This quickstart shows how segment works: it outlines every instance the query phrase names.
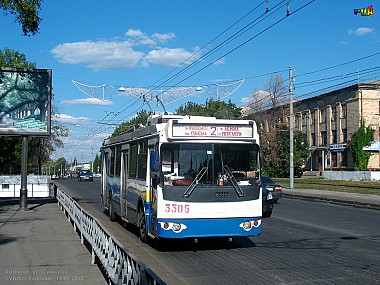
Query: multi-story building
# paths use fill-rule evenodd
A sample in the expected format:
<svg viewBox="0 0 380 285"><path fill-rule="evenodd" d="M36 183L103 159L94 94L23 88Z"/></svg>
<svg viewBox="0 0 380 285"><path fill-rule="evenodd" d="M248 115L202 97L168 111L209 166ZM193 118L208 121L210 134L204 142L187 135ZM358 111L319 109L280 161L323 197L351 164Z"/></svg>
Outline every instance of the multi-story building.
<svg viewBox="0 0 380 285"><path fill-rule="evenodd" d="M371 127L374 132L374 142L368 149L371 153L368 169L380 169L380 102L380 81L377 80L353 85L345 88L310 98L294 102L293 107L294 129L304 132L307 136L307 140L309 145L310 155L305 165L305 170L322 170L322 168L336 170L353 170L354 166L353 160L350 148L350 142L352 135L360 126L361 119L364 119L365 125ZM289 114L288 110L285 110L285 114ZM289 116L286 121L289 123Z"/></svg>

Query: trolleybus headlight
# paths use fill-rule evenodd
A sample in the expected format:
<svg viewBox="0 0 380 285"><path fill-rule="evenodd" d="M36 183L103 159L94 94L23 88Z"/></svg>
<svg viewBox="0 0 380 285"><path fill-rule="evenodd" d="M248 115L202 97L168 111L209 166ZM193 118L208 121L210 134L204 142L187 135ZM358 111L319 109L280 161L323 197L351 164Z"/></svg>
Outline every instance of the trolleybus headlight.
<svg viewBox="0 0 380 285"><path fill-rule="evenodd" d="M243 227L246 231L247 230L251 229L251 222L250 221L246 221L243 223Z"/></svg>
<svg viewBox="0 0 380 285"><path fill-rule="evenodd" d="M176 222L177 223L173 223L172 227L173 231L175 231L176 232L181 230L181 224Z"/></svg>
<svg viewBox="0 0 380 285"><path fill-rule="evenodd" d="M242 222L239 226L245 230L245 231L249 231L253 229L251 228L256 228L260 226L261 224L261 220L249 220Z"/></svg>
<svg viewBox="0 0 380 285"><path fill-rule="evenodd" d="M169 227L169 222L168 224L167 222L163 224L163 228L166 229L170 228Z"/></svg>

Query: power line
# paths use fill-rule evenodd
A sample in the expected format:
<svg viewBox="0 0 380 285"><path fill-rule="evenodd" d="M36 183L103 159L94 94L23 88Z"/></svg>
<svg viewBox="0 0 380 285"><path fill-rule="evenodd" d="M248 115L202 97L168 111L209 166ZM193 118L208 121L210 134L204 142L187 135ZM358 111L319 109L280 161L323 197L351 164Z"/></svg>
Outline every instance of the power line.
<svg viewBox="0 0 380 285"><path fill-rule="evenodd" d="M169 80L167 80L161 84L158 83L162 80L177 69L179 68L191 59L201 51L203 50L212 43L224 34L229 30L236 25L266 2L266 0L264 0L238 20L236 21L231 25L220 33L194 53L182 62L177 66L163 76L154 83L153 86L159 85L159 86L164 84Z"/></svg>
<svg viewBox="0 0 380 285"><path fill-rule="evenodd" d="M215 60L205 66L197 71L188 76L179 82L173 85L163 92L166 92L172 88L176 87L177 86L188 79L199 73L221 59L230 54L253 40L280 23L288 17L296 13L307 6L316 1L317 0L312 0L294 11L290 14L288 10L286 15L267 27L262 30L256 34L252 37L245 41ZM280 8L285 6L280 4L279 8L267 16L266 18L273 14L275 12ZM231 41L237 38L232 36L224 42ZM122 112L123 112L130 107L128 107L117 113L118 114L114 116L114 118ZM172 77L166 80L165 82L172 80L173 76ZM245 30L244 29L244 28L240 30L241 31ZM235 33L235 35L238 35L239 31L238 33ZM283 1L279 3L283 3L285 1ZM255 20L251 22L252 24ZM125 106L125 104L122 105ZM187 70L186 68L185 71Z"/></svg>
<svg viewBox="0 0 380 285"><path fill-rule="evenodd" d="M248 24L223 41L200 58L199 58L194 62L189 65L166 80L164 83L165 84L177 78L184 73L190 69L194 67L212 55L217 51L218 51L223 47L234 40L235 40L240 36L259 23L270 16L281 8L285 6L285 4L279 7L278 7L280 4L285 2L287 0L283 0L283 1L276 5L274 8L278 8L276 10L270 13L265 18L260 21L258 21L258 20L268 13L266 11L261 15L253 20ZM213 64L223 58L226 55L223 55L206 66L207 67ZM176 87L179 83L175 85Z"/></svg>

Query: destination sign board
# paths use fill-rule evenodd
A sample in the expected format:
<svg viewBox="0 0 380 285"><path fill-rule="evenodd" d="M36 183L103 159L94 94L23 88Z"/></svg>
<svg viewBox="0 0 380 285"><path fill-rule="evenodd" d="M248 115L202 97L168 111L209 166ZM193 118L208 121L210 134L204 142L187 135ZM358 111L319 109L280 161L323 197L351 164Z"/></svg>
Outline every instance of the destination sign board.
<svg viewBox="0 0 380 285"><path fill-rule="evenodd" d="M253 125L217 125L195 124L172 124L172 133L173 137L197 137L220 138L252 138L254 134L253 133Z"/></svg>

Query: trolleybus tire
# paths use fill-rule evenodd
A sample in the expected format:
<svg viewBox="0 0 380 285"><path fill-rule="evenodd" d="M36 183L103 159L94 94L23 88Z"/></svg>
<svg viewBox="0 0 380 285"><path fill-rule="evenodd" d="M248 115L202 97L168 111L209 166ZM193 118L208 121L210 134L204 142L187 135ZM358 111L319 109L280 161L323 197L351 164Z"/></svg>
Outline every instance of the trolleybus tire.
<svg viewBox="0 0 380 285"><path fill-rule="evenodd" d="M116 220L116 218L114 210L114 206L112 196L110 192L109 198L109 202L108 209L110 222L111 220L112 222Z"/></svg>
<svg viewBox="0 0 380 285"><path fill-rule="evenodd" d="M144 243L147 243L147 230L145 216L143 209L140 208L139 212L138 213L138 224L140 240Z"/></svg>

